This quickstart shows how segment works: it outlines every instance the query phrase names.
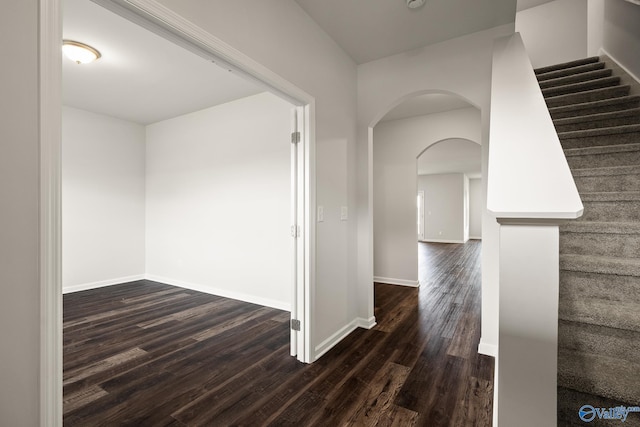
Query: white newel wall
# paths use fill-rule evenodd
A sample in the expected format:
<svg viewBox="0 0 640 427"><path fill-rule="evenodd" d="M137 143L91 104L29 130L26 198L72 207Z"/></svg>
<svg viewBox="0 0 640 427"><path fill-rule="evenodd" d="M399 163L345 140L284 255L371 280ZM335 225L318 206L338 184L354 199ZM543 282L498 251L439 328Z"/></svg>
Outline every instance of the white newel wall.
<svg viewBox="0 0 640 427"><path fill-rule="evenodd" d="M145 244L144 240L145 202L145 128L138 124L65 106L63 110L62 147L62 191L63 293L137 280L144 277Z"/></svg>
<svg viewBox="0 0 640 427"><path fill-rule="evenodd" d="M292 286L292 265L290 227L290 119L291 105L268 93L264 93L147 126L146 269L148 278L286 310L290 309Z"/></svg>

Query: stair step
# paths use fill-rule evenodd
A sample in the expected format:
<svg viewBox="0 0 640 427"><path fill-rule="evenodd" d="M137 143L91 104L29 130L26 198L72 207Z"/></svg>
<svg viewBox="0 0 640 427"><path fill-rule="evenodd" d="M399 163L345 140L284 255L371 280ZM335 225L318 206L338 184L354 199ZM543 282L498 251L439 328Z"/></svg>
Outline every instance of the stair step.
<svg viewBox="0 0 640 427"><path fill-rule="evenodd" d="M606 274L611 275L640 277L640 260L635 259L585 255L569 254L560 254L560 269L566 271L572 271L599 274ZM638 315L640 319L640 311Z"/></svg>
<svg viewBox="0 0 640 427"><path fill-rule="evenodd" d="M559 119L601 113L612 112L640 107L640 95L633 95L631 96L624 96L606 99L598 101L587 102L550 108L549 111L553 119Z"/></svg>
<svg viewBox="0 0 640 427"><path fill-rule="evenodd" d="M615 358L632 362L640 362L640 332L624 330L596 325L577 322L571 322L560 320L558 326L558 337L562 349L586 353L591 353L603 356Z"/></svg>
<svg viewBox="0 0 640 427"><path fill-rule="evenodd" d="M599 147L573 148L564 150L567 161L569 165L572 169L596 168L604 167L621 166L640 165L640 144L624 144L622 145L614 145Z"/></svg>
<svg viewBox="0 0 640 427"><path fill-rule="evenodd" d="M591 221L573 221L560 227L560 254L568 254L630 258L640 258L640 223L605 222Z"/></svg>
<svg viewBox="0 0 640 427"><path fill-rule="evenodd" d="M566 270L560 270L559 319L640 332L640 301L638 301L638 292L640 292L640 278L636 276L630 276Z"/></svg>
<svg viewBox="0 0 640 427"><path fill-rule="evenodd" d="M558 409L558 419L557 426L566 427L584 427L588 425L596 427L620 425L626 427L640 427L640 414L630 412L624 424L618 421L601 421L597 419L587 424L579 418L578 412L581 407L586 404L593 406L595 408L612 408L620 406L637 406L636 402L623 402L607 398L562 387L558 387Z"/></svg>
<svg viewBox="0 0 640 427"><path fill-rule="evenodd" d="M567 62L538 68L534 69L535 75L543 74L558 70L573 68L583 65L595 63L599 62L599 57L595 56L582 59L574 60Z"/></svg>
<svg viewBox="0 0 640 427"><path fill-rule="evenodd" d="M603 68L602 69L598 69L580 73L548 79L539 82L541 89L545 89L557 86L561 86L574 83L601 78L608 77L612 76L612 70Z"/></svg>
<svg viewBox="0 0 640 427"><path fill-rule="evenodd" d="M635 402L640 394L640 382L637 377L640 368L640 364L603 356L566 350L560 350L558 354L558 386L577 390L625 402Z"/></svg>
<svg viewBox="0 0 640 427"><path fill-rule="evenodd" d="M584 207L584 212L579 221L600 221L625 222L640 221L640 192L636 191L627 191L623 192L604 192L584 193L580 194Z"/></svg>
<svg viewBox="0 0 640 427"><path fill-rule="evenodd" d="M620 97L629 95L630 87L629 85L616 85L618 86L608 87L580 92L549 97L545 98L546 103L549 108L596 101L607 99Z"/></svg>
<svg viewBox="0 0 640 427"><path fill-rule="evenodd" d="M631 166L620 166L600 168L576 169L572 170L573 177L579 192L603 192L626 191L640 191L640 167L636 165Z"/></svg>
<svg viewBox="0 0 640 427"><path fill-rule="evenodd" d="M572 148L627 144L640 143L640 124L625 125L565 132L557 133L562 144L563 148Z"/></svg>
<svg viewBox="0 0 640 427"><path fill-rule="evenodd" d="M539 82L550 80L554 80L560 78L573 75L583 74L589 72L598 70L605 69L606 64L603 62L596 62L587 64L548 72L539 74L536 74L536 77Z"/></svg>
<svg viewBox="0 0 640 427"><path fill-rule="evenodd" d="M553 121L557 132L561 133L566 132L583 130L599 128L603 128L633 124L640 124L640 108L633 108L624 110L602 113L556 119Z"/></svg>
<svg viewBox="0 0 640 427"><path fill-rule="evenodd" d="M542 90L543 96L546 98L567 94L574 94L601 88L616 86L620 84L620 78L616 76L611 76L579 82L558 86L550 87Z"/></svg>

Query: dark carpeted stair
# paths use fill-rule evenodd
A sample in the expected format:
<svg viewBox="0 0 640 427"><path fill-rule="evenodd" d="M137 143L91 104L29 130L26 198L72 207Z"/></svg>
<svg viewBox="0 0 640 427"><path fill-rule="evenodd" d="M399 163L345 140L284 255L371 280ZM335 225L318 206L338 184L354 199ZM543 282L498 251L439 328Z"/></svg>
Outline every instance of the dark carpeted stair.
<svg viewBox="0 0 640 427"><path fill-rule="evenodd" d="M561 226L560 241L560 285L558 353L558 426L586 425L578 416L578 411L583 404L597 407L640 406L640 96L632 94L628 76L621 76L618 67L607 67L608 58L593 57L535 70L584 206L584 214L580 219ZM630 413L623 426L640 426L640 413ZM596 419L588 425L609 425L613 422Z"/></svg>

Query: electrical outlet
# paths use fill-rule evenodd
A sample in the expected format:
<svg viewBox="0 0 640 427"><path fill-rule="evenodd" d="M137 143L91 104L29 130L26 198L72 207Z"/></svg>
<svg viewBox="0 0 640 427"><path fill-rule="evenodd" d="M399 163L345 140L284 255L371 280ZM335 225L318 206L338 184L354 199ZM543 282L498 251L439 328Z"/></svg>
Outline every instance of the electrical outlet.
<svg viewBox="0 0 640 427"><path fill-rule="evenodd" d="M318 206L317 211L317 221L319 222L323 222L324 220L324 210L323 206Z"/></svg>
<svg viewBox="0 0 640 427"><path fill-rule="evenodd" d="M348 220L348 207L344 206L342 206L341 209L341 215L340 217L341 221L345 221Z"/></svg>

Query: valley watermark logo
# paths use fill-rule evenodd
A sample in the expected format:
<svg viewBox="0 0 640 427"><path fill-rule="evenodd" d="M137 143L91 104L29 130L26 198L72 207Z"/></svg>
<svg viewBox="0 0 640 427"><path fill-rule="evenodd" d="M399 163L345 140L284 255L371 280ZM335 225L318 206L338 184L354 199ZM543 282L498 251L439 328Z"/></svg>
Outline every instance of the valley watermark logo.
<svg viewBox="0 0 640 427"><path fill-rule="evenodd" d="M632 412L640 412L640 407L629 407L621 406L610 408L596 408L590 405L583 405L580 409L578 413L581 420L587 423L593 421L597 416L599 419L610 420L618 420L625 422L629 413Z"/></svg>

